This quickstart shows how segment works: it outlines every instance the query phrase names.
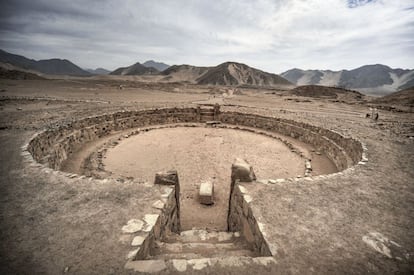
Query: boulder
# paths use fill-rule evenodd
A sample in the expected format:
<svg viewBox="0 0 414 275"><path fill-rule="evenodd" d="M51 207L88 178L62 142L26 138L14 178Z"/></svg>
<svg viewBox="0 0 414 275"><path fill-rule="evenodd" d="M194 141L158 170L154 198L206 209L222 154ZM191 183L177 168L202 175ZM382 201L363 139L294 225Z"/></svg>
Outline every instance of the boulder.
<svg viewBox="0 0 414 275"><path fill-rule="evenodd" d="M232 182L235 182L237 179L241 182L251 182L256 180L256 177L252 167L246 160L237 157L232 165L232 172L231 174Z"/></svg>

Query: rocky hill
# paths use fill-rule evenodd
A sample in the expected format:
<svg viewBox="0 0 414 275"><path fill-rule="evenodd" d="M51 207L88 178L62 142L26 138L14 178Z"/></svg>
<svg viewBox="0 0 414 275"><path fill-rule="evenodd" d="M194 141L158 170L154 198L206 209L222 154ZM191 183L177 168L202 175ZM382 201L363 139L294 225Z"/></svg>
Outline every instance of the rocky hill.
<svg viewBox="0 0 414 275"><path fill-rule="evenodd" d="M165 76L163 80L174 82L190 82L195 83L198 78L206 73L212 67L201 67L189 65L173 65L167 69L160 73Z"/></svg>
<svg viewBox="0 0 414 275"><path fill-rule="evenodd" d="M359 101L363 99L364 95L356 91L344 89L344 88L331 87L316 85L306 85L300 86L292 89L291 93L298 96L317 98L321 98L334 99L350 101Z"/></svg>
<svg viewBox="0 0 414 275"><path fill-rule="evenodd" d="M214 67L209 69L206 73L202 75L196 80L198 84L223 85L245 85L264 86L287 85L291 85L291 83L285 79L275 74L268 73L257 69L253 68L241 63L231 62L226 62Z"/></svg>
<svg viewBox="0 0 414 275"><path fill-rule="evenodd" d="M398 90L414 86L414 70L393 69L384 65L377 64L375 65L367 65L356 69L350 70L333 71L327 70L309 70L293 69L280 74L286 79L297 85L317 85L342 87L348 89L355 89L368 94L382 95L391 93Z"/></svg>
<svg viewBox="0 0 414 275"><path fill-rule="evenodd" d="M414 86L409 88L390 94L386 96L380 97L373 100L374 103L391 104L407 106L414 107Z"/></svg>
<svg viewBox="0 0 414 275"><path fill-rule="evenodd" d="M83 76L90 76L90 73L82 69L68 60L64 59L53 59L41 60L37 61L32 59L29 59L23 56L13 54L0 50L0 62L7 63L20 68L27 70L33 70L41 73L55 75L60 75Z"/></svg>
<svg viewBox="0 0 414 275"><path fill-rule="evenodd" d="M170 67L170 66L166 64L161 62L157 62L152 60L145 61L142 65L146 67L151 67L156 69L161 72Z"/></svg>
<svg viewBox="0 0 414 275"><path fill-rule="evenodd" d="M19 70L9 69L3 68L5 67L0 67L0 79L4 79L23 80L37 80L46 79L36 74Z"/></svg>
<svg viewBox="0 0 414 275"><path fill-rule="evenodd" d="M158 70L152 67L148 67L144 66L138 62L128 67L121 67L117 69L110 73L110 75L147 75L158 74L159 72Z"/></svg>

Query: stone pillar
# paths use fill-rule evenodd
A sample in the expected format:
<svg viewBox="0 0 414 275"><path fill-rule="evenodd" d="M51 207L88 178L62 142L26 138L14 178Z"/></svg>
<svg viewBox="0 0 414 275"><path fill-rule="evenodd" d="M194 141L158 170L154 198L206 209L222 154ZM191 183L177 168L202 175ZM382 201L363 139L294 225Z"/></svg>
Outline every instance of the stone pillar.
<svg viewBox="0 0 414 275"><path fill-rule="evenodd" d="M177 228L173 228L178 234L181 230L180 219L180 188L178 174L176 170L169 170L171 171L163 172L157 172L155 176L155 180L154 184L165 185L174 185L175 189L175 195L177 210Z"/></svg>

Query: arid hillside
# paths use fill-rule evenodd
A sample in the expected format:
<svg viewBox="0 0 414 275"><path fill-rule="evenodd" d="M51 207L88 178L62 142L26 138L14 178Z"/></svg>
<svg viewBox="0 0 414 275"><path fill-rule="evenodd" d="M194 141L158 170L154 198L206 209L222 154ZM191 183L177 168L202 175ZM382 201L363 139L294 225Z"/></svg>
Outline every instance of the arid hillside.
<svg viewBox="0 0 414 275"><path fill-rule="evenodd" d="M291 85L291 83L278 75L265 72L248 66L244 64L233 62L226 62L208 70L208 72L201 76L197 79L197 83L203 85L207 84L218 85L244 85L267 86Z"/></svg>

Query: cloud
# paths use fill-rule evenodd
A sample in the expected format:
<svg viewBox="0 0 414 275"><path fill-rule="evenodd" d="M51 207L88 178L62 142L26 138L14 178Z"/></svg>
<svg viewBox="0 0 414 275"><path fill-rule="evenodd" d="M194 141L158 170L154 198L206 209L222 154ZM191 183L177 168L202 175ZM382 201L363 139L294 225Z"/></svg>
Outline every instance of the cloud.
<svg viewBox="0 0 414 275"><path fill-rule="evenodd" d="M148 1L85 1L41 0L37 1L7 0L0 3L0 48L36 59L56 57L69 59L83 67L104 67L111 69L150 59L158 60L171 64L215 65L230 60L242 62L269 71L279 73L292 67L330 69L354 68L366 64L381 63L396 67L414 68L414 8L411 0L377 0L280 0L238 1L234 0L200 1L162 1L158 0Z"/></svg>

